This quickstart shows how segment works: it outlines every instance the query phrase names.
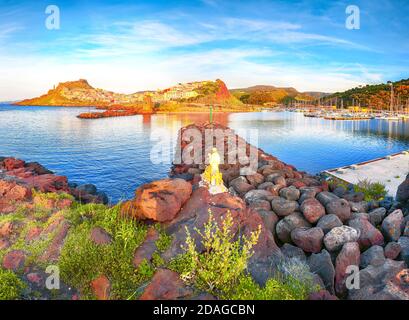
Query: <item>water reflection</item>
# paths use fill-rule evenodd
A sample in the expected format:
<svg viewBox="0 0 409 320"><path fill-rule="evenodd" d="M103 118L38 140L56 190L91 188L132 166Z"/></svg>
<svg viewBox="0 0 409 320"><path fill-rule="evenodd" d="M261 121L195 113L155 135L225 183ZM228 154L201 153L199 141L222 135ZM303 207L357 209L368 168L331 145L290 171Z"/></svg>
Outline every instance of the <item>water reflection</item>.
<svg viewBox="0 0 409 320"><path fill-rule="evenodd" d="M39 161L57 173L68 176L70 180L80 183L93 183L108 193L113 201L131 197L136 187L151 180L165 178L169 170L171 156L164 161L153 165L151 159L152 148L159 142L169 141L169 146L163 151L171 153L180 127L195 122L204 122L209 120L209 114L162 114L92 120L77 119L76 115L84 111L78 108L26 107L0 106L0 156L10 155L30 161ZM389 154L409 149L409 122L395 122L380 120L354 121L331 121L313 118L306 118L297 113L271 113L221 114L215 113L213 120L236 129L257 129L259 144L261 148L300 169L314 173L326 169L364 161Z"/></svg>

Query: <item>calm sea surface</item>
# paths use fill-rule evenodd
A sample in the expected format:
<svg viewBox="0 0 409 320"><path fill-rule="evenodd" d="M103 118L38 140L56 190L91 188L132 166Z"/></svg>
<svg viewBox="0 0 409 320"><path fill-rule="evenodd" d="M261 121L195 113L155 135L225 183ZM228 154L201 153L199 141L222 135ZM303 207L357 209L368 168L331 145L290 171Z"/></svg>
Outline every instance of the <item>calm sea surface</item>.
<svg viewBox="0 0 409 320"><path fill-rule="evenodd" d="M75 117L88 108L22 107L0 105L0 156L11 156L30 161L37 161L56 173L67 176L70 181L78 183L93 183L101 190L106 192L113 202L132 197L137 186L154 180L167 177L172 157L171 153L178 129L182 126L197 121L207 121L207 115L183 114L123 117L92 120L83 120ZM394 122L382 120L352 121L331 121L313 118L304 118L301 113L247 113L215 115L215 120L236 129L258 129L258 137L259 147L301 170L316 173L323 170L364 161L409 149L409 121ZM159 161L155 154L168 154L169 150L169 156Z"/></svg>

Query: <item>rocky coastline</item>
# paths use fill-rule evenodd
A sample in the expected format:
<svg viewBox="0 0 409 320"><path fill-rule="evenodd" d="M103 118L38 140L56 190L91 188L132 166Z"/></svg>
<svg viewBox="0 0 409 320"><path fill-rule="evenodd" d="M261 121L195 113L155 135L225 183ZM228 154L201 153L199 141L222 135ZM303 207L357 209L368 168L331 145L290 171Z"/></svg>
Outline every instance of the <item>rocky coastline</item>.
<svg viewBox="0 0 409 320"><path fill-rule="evenodd" d="M211 214L219 226L227 215L231 215L235 238L241 238L259 230L260 234L247 267L249 273L259 286L264 286L283 261L306 267L305 273L309 275L319 289L307 296L312 300L359 299L409 300L409 178L399 187L397 200L389 199L367 201L364 194L341 184L329 183L321 177L302 172L238 138L246 144L246 154L257 154L257 172L251 175L241 175L241 164L224 164L219 166L229 193L211 195L206 188L198 186L205 165L177 164L172 166L169 178L149 183L138 188L133 199L118 205L120 219L132 218L143 231L143 237L130 252L131 261L122 261L132 270L150 269L149 275L136 280L134 297L141 299L216 299L220 297L185 283L180 275L168 265L182 253L188 231L193 237L199 251L204 249L195 230L203 232ZM74 242L82 250L81 244L74 241L79 228L94 250L104 250L116 244L120 235L115 229L119 220L112 225L99 222L98 212L109 209L101 204L107 202L106 196L91 185L78 186L70 184L65 177L55 175L37 163L29 163L13 158L0 158L0 258L2 268L16 272L27 286L23 298L35 299L33 292L41 292L40 299L50 299L50 295L40 288L45 276L43 265L53 262L63 268L63 274L69 274L71 263L64 254ZM105 267L77 282L63 285L58 298L69 299L82 299L88 294L97 299L121 299L116 272ZM206 123L184 127L180 131L181 143L177 152L182 152L190 143L182 137L186 129L206 130L229 129L220 125ZM32 243L52 232L53 236L40 252L19 246L19 241ZM75 220L65 213L76 208L76 202L99 203L101 207L90 207ZM351 265L359 272L360 287L351 289L346 285ZM22 207L25 217L6 219ZM39 216L36 208L40 205L48 210L45 216ZM44 194L68 195L57 197L45 197ZM81 230L84 224L90 224L89 229ZM164 239L168 239L166 246L162 245ZM203 148L203 161L206 153Z"/></svg>

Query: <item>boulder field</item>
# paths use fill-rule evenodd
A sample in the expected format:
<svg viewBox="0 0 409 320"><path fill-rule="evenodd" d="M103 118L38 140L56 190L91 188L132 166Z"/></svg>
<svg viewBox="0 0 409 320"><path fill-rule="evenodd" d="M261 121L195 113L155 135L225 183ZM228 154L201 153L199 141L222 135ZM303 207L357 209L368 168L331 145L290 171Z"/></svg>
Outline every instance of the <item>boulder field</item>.
<svg viewBox="0 0 409 320"><path fill-rule="evenodd" d="M123 205L123 213L142 219L152 219L164 223L167 233L173 236L173 242L163 256L167 261L179 253L186 236L186 228L192 233L195 228L202 231L210 210L219 222L228 211L233 215L235 229L245 233L256 229L260 224L262 232L249 266L249 270L255 280L262 285L274 271L274 261L286 258L297 258L308 263L311 273L318 276L323 292L312 295L310 299L333 299L335 294L340 299L409 299L409 282L407 277L409 260L409 215L403 204L408 200L399 202L387 200L365 202L362 194L335 184L329 185L323 178L305 173L246 143L247 156L252 148L257 154L257 171L249 175L241 175L241 164L222 164L220 168L225 184L229 189L229 193L210 195L207 190L197 186L205 166L201 164L174 164L169 179L146 185L137 190L135 198ZM189 147L189 141L183 137L184 130L195 128L204 134L206 129L229 129L219 125L204 124L185 127L180 130L181 145L179 152L183 153L184 148ZM348 278L355 266L362 282L360 287L347 286ZM206 152L203 147L201 154L204 161ZM230 156L226 150L223 155L225 160ZM223 144L228 151L227 138ZM376 287L377 295L371 295Z"/></svg>
<svg viewBox="0 0 409 320"><path fill-rule="evenodd" d="M243 174L243 165L236 163L219 165L228 193L210 194L206 188L199 186L200 175L205 169L205 164L173 164L169 178L143 185L136 190L134 198L121 204L120 215L137 220L147 225L160 224L167 236L171 239L170 244L159 254L165 263L182 253L188 230L199 251L203 248L197 231L203 232L211 214L218 225L229 213L233 222L232 231L237 238L260 229L260 235L248 265L248 271L258 284L264 285L269 277L275 274L278 263L288 259L306 264L321 290L309 296L311 300L359 299L386 299L409 300L409 217L406 205L408 200L402 186L400 201L364 201L362 194L335 184L329 184L321 177L302 172L255 147L236 135L236 139L244 144L247 156L253 155L250 161L256 161L255 172ZM35 202L36 196L32 194L32 188L47 192L60 192L69 193L78 198L102 202L102 198L92 186L70 186L65 177L56 176L38 164L32 164L12 158L0 158L0 214L7 214L15 210L15 204L21 201ZM141 289L140 299L215 299L215 297L187 286L174 271L162 267L156 269L152 277ZM33 241L51 230L56 231L57 235L40 257L44 262L57 259L70 225L56 211L45 228L37 230L35 226L26 234L26 241ZM133 255L133 265L136 269L145 261L152 261L157 251L159 235L156 229L150 227L146 236ZM21 270L28 254L23 250L8 251L1 262L4 269ZM208 124L192 125L180 129L180 144L176 151L181 153L191 147L190 142L183 134L187 129L195 129L204 134L206 130L229 129L220 125ZM98 299L108 299L112 285L108 276L102 274L89 285ZM0 224L0 249L9 247L19 226L8 223ZM91 230L89 237L97 246L108 246L113 240L108 231L99 226ZM24 276L34 284L43 275L43 271L25 267ZM221 155L225 160L232 156L227 147L229 142L226 138L223 142L226 149ZM69 203L60 199L49 206L65 208ZM358 275L359 286L348 278L351 274ZM207 153L203 147L201 154L203 162ZM77 293L71 293L71 298L77 297Z"/></svg>
<svg viewBox="0 0 409 320"><path fill-rule="evenodd" d="M91 184L78 185L68 182L67 177L55 175L53 172L47 169L37 162L31 162L27 163L22 160L9 157L0 157L0 214L12 212L16 209L17 203L32 200L32 189L44 193L66 193L72 195L79 201L83 203L108 203L108 198L104 192L98 192L97 188Z"/></svg>

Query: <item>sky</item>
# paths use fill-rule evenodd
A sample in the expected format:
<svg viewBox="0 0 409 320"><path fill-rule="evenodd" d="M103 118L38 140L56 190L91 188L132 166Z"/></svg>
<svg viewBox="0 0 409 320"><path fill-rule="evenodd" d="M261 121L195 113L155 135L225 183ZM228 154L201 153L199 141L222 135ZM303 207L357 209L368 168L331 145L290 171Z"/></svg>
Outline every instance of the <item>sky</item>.
<svg viewBox="0 0 409 320"><path fill-rule="evenodd" d="M59 1L55 0L17 1L0 0L0 101L10 101L33 97L43 94L60 82L87 79L92 86L123 93L165 88L180 82L222 79L230 89L262 84L295 88L301 91L335 92L362 85L409 78L409 0L295 1L246 1L200 0L178 1L166 0L134 1ZM345 11L350 4L359 8L360 29L348 29L345 22L351 14ZM58 6L60 18L59 28L49 30L46 23L56 11L46 13L46 8L51 5Z"/></svg>

